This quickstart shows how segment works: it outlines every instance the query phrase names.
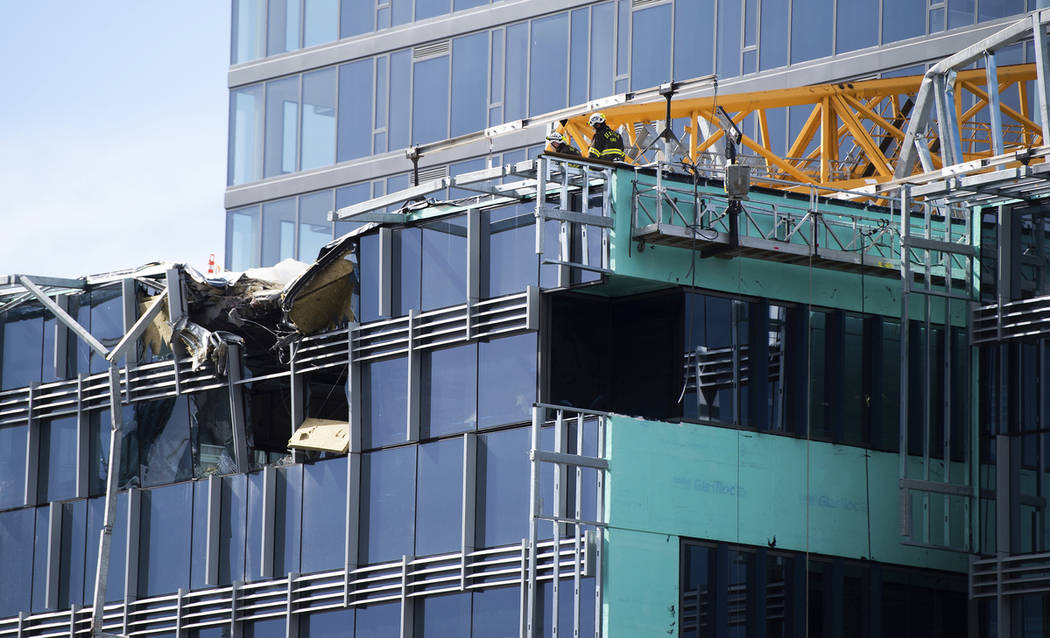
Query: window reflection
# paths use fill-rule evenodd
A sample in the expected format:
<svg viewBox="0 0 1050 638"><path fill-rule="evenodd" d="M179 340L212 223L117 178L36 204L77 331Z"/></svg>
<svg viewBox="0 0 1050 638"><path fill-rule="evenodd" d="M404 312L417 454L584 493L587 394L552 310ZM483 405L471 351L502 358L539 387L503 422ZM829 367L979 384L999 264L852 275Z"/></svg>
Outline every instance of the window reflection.
<svg viewBox="0 0 1050 638"><path fill-rule="evenodd" d="M671 40L668 36L671 30L671 5L667 4L635 11L632 15L632 41L645 45L632 47L631 78L632 89L641 89L658 85L669 80L671 56Z"/></svg>
<svg viewBox="0 0 1050 638"><path fill-rule="evenodd" d="M297 130L299 117L299 76L293 76L288 78L267 82L266 89L265 141L264 178L296 171Z"/></svg>
<svg viewBox="0 0 1050 638"><path fill-rule="evenodd" d="M458 551L461 545L463 454L463 442L459 437L418 445L418 471L416 487L415 555L421 556Z"/></svg>
<svg viewBox="0 0 1050 638"><path fill-rule="evenodd" d="M227 185L241 184L261 179L263 175L263 119L264 115L263 98L263 84L232 90L230 94L230 117ZM239 0L243 3L248 0Z"/></svg>
<svg viewBox="0 0 1050 638"><path fill-rule="evenodd" d="M368 389L362 396L362 408L366 421L363 431L363 443L366 448L380 447L407 440L407 387L408 369L407 358L402 357L393 359L374 361L362 366L362 387Z"/></svg>
<svg viewBox="0 0 1050 638"><path fill-rule="evenodd" d="M360 524L360 561L369 564L399 559L403 555L413 555L415 509L416 465L416 446L406 446L362 454L362 470Z"/></svg>
<svg viewBox="0 0 1050 638"><path fill-rule="evenodd" d="M479 344L478 427L483 428L510 423L529 421L531 417L531 407L536 398L536 335L531 333L512 337L497 339Z"/></svg>
<svg viewBox="0 0 1050 638"><path fill-rule="evenodd" d="M561 13L531 21L531 34L529 90L529 113L533 115L549 112L566 106L568 69L566 63L569 58L568 33L569 23L569 13Z"/></svg>
<svg viewBox="0 0 1050 638"><path fill-rule="evenodd" d="M139 545L139 593L148 596L169 593L189 585L191 534L193 526L192 511L193 483L182 483L143 492L140 512Z"/></svg>
<svg viewBox="0 0 1050 638"><path fill-rule="evenodd" d="M304 466L302 496L302 557L301 570L305 572L320 571L337 567L343 564L346 517L346 483L347 461L345 456Z"/></svg>
<svg viewBox="0 0 1050 638"><path fill-rule="evenodd" d="M78 432L78 417L73 415L40 422L39 427L39 458L37 486L38 491L37 500L42 503L76 497L77 460L76 456Z"/></svg>
<svg viewBox="0 0 1050 638"><path fill-rule="evenodd" d="M0 314L0 338L0 390L24 387L41 380L44 316L43 308L36 304L25 303L12 309Z"/></svg>
<svg viewBox="0 0 1050 638"><path fill-rule="evenodd" d="M302 86L302 116L300 137L301 145L301 171L332 164L335 160L336 144L336 69L332 67L303 75Z"/></svg>
<svg viewBox="0 0 1050 638"><path fill-rule="evenodd" d="M466 262L467 256L465 216L460 215L422 225L422 311L462 304L466 301Z"/></svg>
<svg viewBox="0 0 1050 638"><path fill-rule="evenodd" d="M426 390L421 398L421 409L424 420L424 436L428 438L447 435L475 429L477 421L476 401L477 383L477 344L468 345L431 351L423 355L422 386Z"/></svg>

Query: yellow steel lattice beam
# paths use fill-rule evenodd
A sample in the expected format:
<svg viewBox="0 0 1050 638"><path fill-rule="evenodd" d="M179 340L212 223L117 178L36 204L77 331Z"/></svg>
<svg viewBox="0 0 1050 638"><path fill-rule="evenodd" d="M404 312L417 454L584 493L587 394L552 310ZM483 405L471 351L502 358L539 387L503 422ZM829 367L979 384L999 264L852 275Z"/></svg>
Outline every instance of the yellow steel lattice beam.
<svg viewBox="0 0 1050 638"><path fill-rule="evenodd" d="M737 124L745 128L741 154L761 177L833 188L851 188L891 180L908 124L910 109L923 79L921 75L686 99L671 100L671 117L676 120L675 133L682 138L682 147L692 163L718 162L723 134L717 116L717 107L723 107ZM955 87L955 106L965 161L993 155L987 111L990 102L984 69L958 72ZM1005 148L1042 144L1040 126L1029 117L1028 82L1036 79L1035 64L1004 66L997 70ZM610 127L626 129L625 143L635 143L635 125L651 124L662 130L666 104L661 102L610 107L604 111ZM563 129L586 156L591 132L586 114L564 121ZM933 121L921 143L926 144L934 168L940 168L938 129ZM774 138L769 122L800 123L790 139ZM642 163L654 159L650 152L634 160ZM710 133L704 137L701 119ZM785 183L780 188L798 188ZM799 111L808 114L801 121ZM916 165L915 174L924 169Z"/></svg>

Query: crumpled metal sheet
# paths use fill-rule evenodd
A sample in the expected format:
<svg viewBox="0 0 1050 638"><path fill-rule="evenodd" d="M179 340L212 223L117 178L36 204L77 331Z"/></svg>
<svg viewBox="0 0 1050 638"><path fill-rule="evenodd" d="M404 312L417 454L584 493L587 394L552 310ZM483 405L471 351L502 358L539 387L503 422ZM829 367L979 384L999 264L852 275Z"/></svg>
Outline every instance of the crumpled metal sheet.
<svg viewBox="0 0 1050 638"><path fill-rule="evenodd" d="M227 370L228 350L228 344L244 345L244 341L240 336L226 331L210 331L192 321L187 317L183 317L172 328L173 335L177 337L191 357L191 370L198 371L206 362L210 361L214 363L217 374L225 376Z"/></svg>
<svg viewBox="0 0 1050 638"><path fill-rule="evenodd" d="M354 250L356 234L351 233L327 245L320 251L318 260L285 288L281 295L281 306L285 320L303 335L311 335L353 320L352 299L358 283L354 262L349 260Z"/></svg>

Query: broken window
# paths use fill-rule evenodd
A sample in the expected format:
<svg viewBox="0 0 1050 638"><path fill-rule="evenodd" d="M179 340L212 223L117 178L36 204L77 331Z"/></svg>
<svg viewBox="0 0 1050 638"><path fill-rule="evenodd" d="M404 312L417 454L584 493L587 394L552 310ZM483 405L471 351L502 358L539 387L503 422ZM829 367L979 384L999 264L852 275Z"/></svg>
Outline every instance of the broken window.
<svg viewBox="0 0 1050 638"><path fill-rule="evenodd" d="M148 486L165 484L189 479L193 476L188 401L186 396L134 403L134 421L124 423L123 444L121 460L121 480L131 485Z"/></svg>
<svg viewBox="0 0 1050 638"><path fill-rule="evenodd" d="M189 394L189 409L193 456L193 476L199 478L214 473L229 474L237 471L233 438L233 431L229 398L227 389L221 389Z"/></svg>
<svg viewBox="0 0 1050 638"><path fill-rule="evenodd" d="M247 384L246 408L246 427L249 447L257 452L278 454L282 456L286 454L288 441L292 431L291 416L291 399L290 386L287 379L270 379Z"/></svg>

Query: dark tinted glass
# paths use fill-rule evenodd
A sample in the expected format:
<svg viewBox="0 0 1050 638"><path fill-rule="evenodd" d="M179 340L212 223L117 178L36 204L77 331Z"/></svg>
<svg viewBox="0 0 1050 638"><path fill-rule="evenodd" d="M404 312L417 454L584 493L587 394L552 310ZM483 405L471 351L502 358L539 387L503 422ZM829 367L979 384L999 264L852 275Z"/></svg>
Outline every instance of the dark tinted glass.
<svg viewBox="0 0 1050 638"><path fill-rule="evenodd" d="M471 624L471 596L469 592L455 594L427 597L415 600L415 638L464 637L469 635Z"/></svg>
<svg viewBox="0 0 1050 638"><path fill-rule="evenodd" d="M303 499L303 465L295 465L278 469L275 496L276 518L274 540L274 574L284 574L301 571L299 567L301 528L301 519Z"/></svg>
<svg viewBox="0 0 1050 638"><path fill-rule="evenodd" d="M367 420L363 433L363 445L367 448L380 447L407 440L407 382L408 370L407 357L375 361L362 366L363 378L363 387L367 389L362 401L362 409Z"/></svg>
<svg viewBox="0 0 1050 638"><path fill-rule="evenodd" d="M76 414L41 422L40 429L38 479L38 502L45 502L73 498L76 494L76 456L78 427Z"/></svg>
<svg viewBox="0 0 1050 638"><path fill-rule="evenodd" d="M356 613L356 635L372 638L396 638L400 637L401 612L399 602L375 604L357 608Z"/></svg>
<svg viewBox="0 0 1050 638"><path fill-rule="evenodd" d="M28 426L23 425L0 426L0 509L21 506L25 501L25 483L27 439Z"/></svg>
<svg viewBox="0 0 1050 638"><path fill-rule="evenodd" d="M139 546L139 593L150 596L173 592L189 586L192 516L193 484L189 482L143 491L140 513Z"/></svg>
<svg viewBox="0 0 1050 638"><path fill-rule="evenodd" d="M87 501L79 500L62 505L61 557L63 557L59 569L59 607L68 607L74 604L81 604L84 599L85 583L86 579L93 578L94 574L87 576L85 569L86 544L91 541L87 537ZM93 581L87 585L93 591Z"/></svg>
<svg viewBox="0 0 1050 638"><path fill-rule="evenodd" d="M9 583L19 583L19 586L6 586L0 589L0 616L6 617L14 616L30 607L30 588L25 585L32 582L33 570L33 549L35 518L33 509L20 509L0 513L0 562L4 567L4 580Z"/></svg>
<svg viewBox="0 0 1050 638"><path fill-rule="evenodd" d="M228 584L244 579L245 535L245 526L247 503L247 483L245 474L222 478L221 495L221 507L219 537L219 583Z"/></svg>
<svg viewBox="0 0 1050 638"><path fill-rule="evenodd" d="M468 345L431 351L423 356L423 387L428 389L421 402L425 425L424 437L436 437L475 429L477 420L476 400L477 386L477 344Z"/></svg>
<svg viewBox="0 0 1050 638"><path fill-rule="evenodd" d="M472 638L515 638L519 635L520 589L516 587L504 587L473 592L472 619Z"/></svg>
<svg viewBox="0 0 1050 638"><path fill-rule="evenodd" d="M418 474L416 500L416 543L415 554L419 556L443 553L460 550L461 539L463 460L463 441L459 438L418 445Z"/></svg>
<svg viewBox="0 0 1050 638"><path fill-rule="evenodd" d="M400 559L402 555L413 555L413 524L415 517L415 477L416 451L414 445L369 453L362 456L362 492L360 522L360 558L362 563L370 564Z"/></svg>
<svg viewBox="0 0 1050 638"><path fill-rule="evenodd" d="M347 465L346 456L306 465L303 472L302 557L301 569L304 573L337 568L343 564L345 545L346 511L346 479Z"/></svg>
<svg viewBox="0 0 1050 638"><path fill-rule="evenodd" d="M121 458L122 480L136 481L143 486L159 485L192 478L192 458L189 439L190 435L188 401L186 396L177 397L134 404L134 422L125 422L124 447Z"/></svg>
<svg viewBox="0 0 1050 638"><path fill-rule="evenodd" d="M422 311L430 310L448 306L463 304L466 300L466 267L467 249L465 216L457 216L430 223L422 226Z"/></svg>
<svg viewBox="0 0 1050 638"><path fill-rule="evenodd" d="M355 609L349 608L301 615L299 623L299 638L354 638Z"/></svg>
<svg viewBox="0 0 1050 638"><path fill-rule="evenodd" d="M525 204L491 210L484 214L488 217L489 232L488 261L488 297L497 297L524 291L530 285L536 285L538 261L535 252L535 217Z"/></svg>
<svg viewBox="0 0 1050 638"><path fill-rule="evenodd" d="M836 25L836 53L840 53L868 47L876 45L878 41L878 4L864 0L837 0ZM971 10L969 24L973 22Z"/></svg>
<svg viewBox="0 0 1050 638"><path fill-rule="evenodd" d="M479 343L478 426L482 428L511 423L529 421L531 417L531 407L536 397L536 334L526 334Z"/></svg>
<svg viewBox="0 0 1050 638"><path fill-rule="evenodd" d="M925 33L925 7L923 3L910 0L883 0L882 28L883 28L882 36L883 44L918 36Z"/></svg>
<svg viewBox="0 0 1050 638"><path fill-rule="evenodd" d="M0 314L3 324L0 328L2 339L0 343L0 391L27 386L41 380L42 351L43 347L43 309L33 304L24 304Z"/></svg>
<svg viewBox="0 0 1050 638"><path fill-rule="evenodd" d="M827 56L832 53L833 17L834 6L825 0L794 0L792 5L791 42L791 62L795 63Z"/></svg>
<svg viewBox="0 0 1050 638"><path fill-rule="evenodd" d="M476 539L478 547L490 547L519 542L527 533L527 522L520 512L528 512L530 428L517 428L509 430L484 434L478 437L477 465L477 496Z"/></svg>

